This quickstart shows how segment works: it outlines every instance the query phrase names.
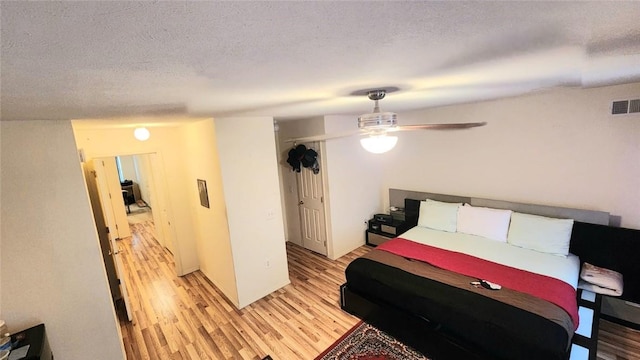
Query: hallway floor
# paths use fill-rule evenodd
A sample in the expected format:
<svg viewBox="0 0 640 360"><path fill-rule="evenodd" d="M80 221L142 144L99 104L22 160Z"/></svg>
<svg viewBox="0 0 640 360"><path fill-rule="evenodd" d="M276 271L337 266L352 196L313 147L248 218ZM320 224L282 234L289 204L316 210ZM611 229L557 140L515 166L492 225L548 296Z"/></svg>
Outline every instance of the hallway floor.
<svg viewBox="0 0 640 360"><path fill-rule="evenodd" d="M147 206L142 203L142 206L136 203L134 203L129 205L129 209L130 211L127 215L127 220L130 225L140 223L147 221L153 221L152 216L152 212L151 208Z"/></svg>
<svg viewBox="0 0 640 360"><path fill-rule="evenodd" d="M147 221L132 225L133 236L122 240L123 259L133 314L133 321L129 322L120 314L120 321L127 357L133 359L259 359L269 354L274 359L312 359L354 325L359 320L339 309L339 284L344 282L344 269L350 261L369 250L364 246L334 262L295 245L287 244L287 249L291 284L240 310L236 309L214 285L199 271L180 277L175 276L172 254L161 247L155 238L153 222Z"/></svg>

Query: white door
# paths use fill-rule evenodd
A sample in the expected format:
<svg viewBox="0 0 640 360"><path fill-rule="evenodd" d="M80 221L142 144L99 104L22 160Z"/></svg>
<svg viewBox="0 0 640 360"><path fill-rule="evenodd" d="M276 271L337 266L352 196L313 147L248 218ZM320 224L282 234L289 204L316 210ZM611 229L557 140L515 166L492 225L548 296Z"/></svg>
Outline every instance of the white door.
<svg viewBox="0 0 640 360"><path fill-rule="evenodd" d="M96 182L96 177L92 162L89 162L84 165L86 183L98 235L108 280L113 300L121 299L121 295L118 284L118 278L116 273L114 260L105 217L100 200L98 189Z"/></svg>
<svg viewBox="0 0 640 360"><path fill-rule="evenodd" d="M105 218L109 218L108 211L114 211L113 206L113 195L108 192L108 182L106 169L104 159L95 159L88 162L88 165L95 179L98 190L99 198L100 202ZM121 251L118 242L118 237L114 235L110 229L110 234L109 238L111 255L115 264L116 275L118 279L120 293L124 302L128 320L132 321L132 316L130 308L130 302L124 276ZM120 203L125 204L120 192L121 199ZM115 162L114 158L106 158L107 160L111 159ZM124 213L124 206L122 209Z"/></svg>
<svg viewBox="0 0 640 360"><path fill-rule="evenodd" d="M122 188L120 182L115 157L107 157L103 158L92 159L93 167L100 181L98 183L98 188L105 215L110 232L110 237L114 239L129 237L131 234L127 218Z"/></svg>
<svg viewBox="0 0 640 360"><path fill-rule="evenodd" d="M323 255L327 256L326 231L322 174L314 174L312 170L308 168L301 167L301 172L297 174L297 182L299 198L299 207L303 247ZM318 148L316 147L307 145L308 148ZM319 154L319 150L315 149Z"/></svg>
<svg viewBox="0 0 640 360"><path fill-rule="evenodd" d="M153 200L155 204L152 212L154 219L156 233L161 244L173 254L176 266L176 273L181 274L180 262L178 261L174 242L174 234L171 225L169 210L169 204L167 186L165 181L166 177L164 171L161 160L160 155L152 152L149 156L151 167L151 173L153 188L152 190L155 195Z"/></svg>

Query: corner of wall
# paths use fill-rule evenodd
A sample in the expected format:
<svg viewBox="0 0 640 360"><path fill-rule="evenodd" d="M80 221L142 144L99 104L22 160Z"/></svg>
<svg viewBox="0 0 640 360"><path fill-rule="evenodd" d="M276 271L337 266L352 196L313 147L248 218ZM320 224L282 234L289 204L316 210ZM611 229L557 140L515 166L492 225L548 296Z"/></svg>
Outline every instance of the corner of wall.
<svg viewBox="0 0 640 360"><path fill-rule="evenodd" d="M230 236L227 218L227 213L220 161L217 146L215 123L213 119L203 120L186 126L184 135L186 144L185 169L185 175L187 182L192 184L184 201L191 205L192 217L198 259L201 271L234 305L238 306L238 290ZM209 204L208 208L201 205L196 180L206 180Z"/></svg>
<svg viewBox="0 0 640 360"><path fill-rule="evenodd" d="M365 244L366 221L375 213L379 212L382 205L381 189L382 185L382 168L380 155L366 152L360 145L356 136L329 140L325 142L326 152L325 158L327 178L326 184L330 206L328 225L330 224L331 238L330 258L336 259ZM357 122L352 116L325 116L325 128L328 133L345 131L357 129Z"/></svg>
<svg viewBox="0 0 640 360"><path fill-rule="evenodd" d="M278 289L289 281L281 202L281 198L273 122L271 117L252 117L250 118L223 118L215 119L216 139L222 177L222 186L226 207L233 261L238 291L238 303L243 306ZM239 158L244 160L238 163Z"/></svg>

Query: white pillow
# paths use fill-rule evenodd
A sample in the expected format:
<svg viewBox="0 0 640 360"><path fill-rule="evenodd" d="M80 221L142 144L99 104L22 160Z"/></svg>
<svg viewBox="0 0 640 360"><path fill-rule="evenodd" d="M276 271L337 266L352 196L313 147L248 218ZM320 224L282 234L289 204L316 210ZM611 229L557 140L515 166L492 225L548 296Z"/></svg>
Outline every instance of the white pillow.
<svg viewBox="0 0 640 360"><path fill-rule="evenodd" d="M433 229L451 232L456 232L457 226L457 218L458 208L462 203L451 203L441 202L429 199L420 202L420 209L418 222L418 226L427 227Z"/></svg>
<svg viewBox="0 0 640 360"><path fill-rule="evenodd" d="M517 213L513 212L510 229L508 235L508 242L513 245L529 249L561 256L567 256L569 252L570 241L574 220L572 219L559 219L527 214Z"/></svg>
<svg viewBox="0 0 640 360"><path fill-rule="evenodd" d="M504 210L481 207L475 207L465 204L465 206L460 206L458 210L457 225L457 231L460 232L480 236L502 242L506 242L512 210Z"/></svg>

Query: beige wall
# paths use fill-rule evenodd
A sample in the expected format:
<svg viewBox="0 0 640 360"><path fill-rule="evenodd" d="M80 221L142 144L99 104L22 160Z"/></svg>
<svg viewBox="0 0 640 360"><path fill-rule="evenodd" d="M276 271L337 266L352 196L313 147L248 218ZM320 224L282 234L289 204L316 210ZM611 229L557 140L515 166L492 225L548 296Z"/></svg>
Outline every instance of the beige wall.
<svg viewBox="0 0 640 360"><path fill-rule="evenodd" d="M1 229L2 221L2 213L0 210L0 318L2 318L2 262L2 233ZM2 176L0 176L0 208L4 208L2 206L2 190L1 192L2 184ZM0 145L0 169L2 169L2 148ZM1 142L2 134L2 128L0 125L0 140Z"/></svg>
<svg viewBox="0 0 640 360"><path fill-rule="evenodd" d="M184 160L184 150L186 143L179 126L167 127L150 127L151 137L146 141L139 141L133 138L133 128L88 129L76 126L75 131L78 148L83 149L87 159L97 157L151 153L156 153L160 156L166 176L158 181L166 181L169 205L168 210L172 219L173 233L176 238L174 242L177 249L174 253L177 266L182 269L180 275L189 273L199 269L199 263L196 248L195 234L191 214L191 204L184 200L189 197L190 191L193 185L186 176L186 168Z"/></svg>
<svg viewBox="0 0 640 360"><path fill-rule="evenodd" d="M139 185L140 196L146 203L148 205L152 208L154 207L154 202L152 198L152 192L155 191L155 187L153 183L154 180L152 166L150 156L149 154L144 154L140 155L136 155L132 157L135 165L137 177L137 181Z"/></svg>
<svg viewBox="0 0 640 360"><path fill-rule="evenodd" d="M187 169L187 181L189 185L189 197L184 200L189 202L193 215L200 269L234 304L239 305L232 251L227 220L226 209L219 158L218 158L214 124L213 120L206 120L183 127L183 134L186 144L184 161ZM197 184L197 179L206 180L210 207L201 207Z"/></svg>
<svg viewBox="0 0 640 360"><path fill-rule="evenodd" d="M289 283L277 164L273 119L269 117L249 117L245 118L215 118L215 130L218 153L222 174L222 185L224 193L238 292L238 307L241 308Z"/></svg>
<svg viewBox="0 0 640 360"><path fill-rule="evenodd" d="M1 122L2 186L0 194L2 199L1 256L2 317L13 331L40 323L45 323L48 339L56 359L123 359L124 355L119 336L119 327L112 303L88 196L69 121L22 121L18 122Z"/></svg>
<svg viewBox="0 0 640 360"><path fill-rule="evenodd" d="M121 168L124 179L133 181L137 183L139 180L136 171L136 166L134 156L121 156L120 158Z"/></svg>
<svg viewBox="0 0 640 360"><path fill-rule="evenodd" d="M358 137L348 137L326 141L326 170L330 212L328 224L331 232L331 238L328 257L335 259L351 251L365 243L366 222L374 214L382 211L382 174L384 169L380 164L388 154L374 154L366 152L361 146ZM327 134L336 133L357 129L357 117L351 116L325 116L325 129Z"/></svg>
<svg viewBox="0 0 640 360"><path fill-rule="evenodd" d="M638 98L640 94L640 84L627 85L589 89L562 89L521 97L464 105L460 105L399 114L399 123L487 121L488 126L462 131L419 131L398 134L400 138L396 148L390 152L384 164L384 188L398 188L560 206L606 211L620 218L623 227L640 228L640 119L640 114L615 117L608 115L611 100Z"/></svg>

